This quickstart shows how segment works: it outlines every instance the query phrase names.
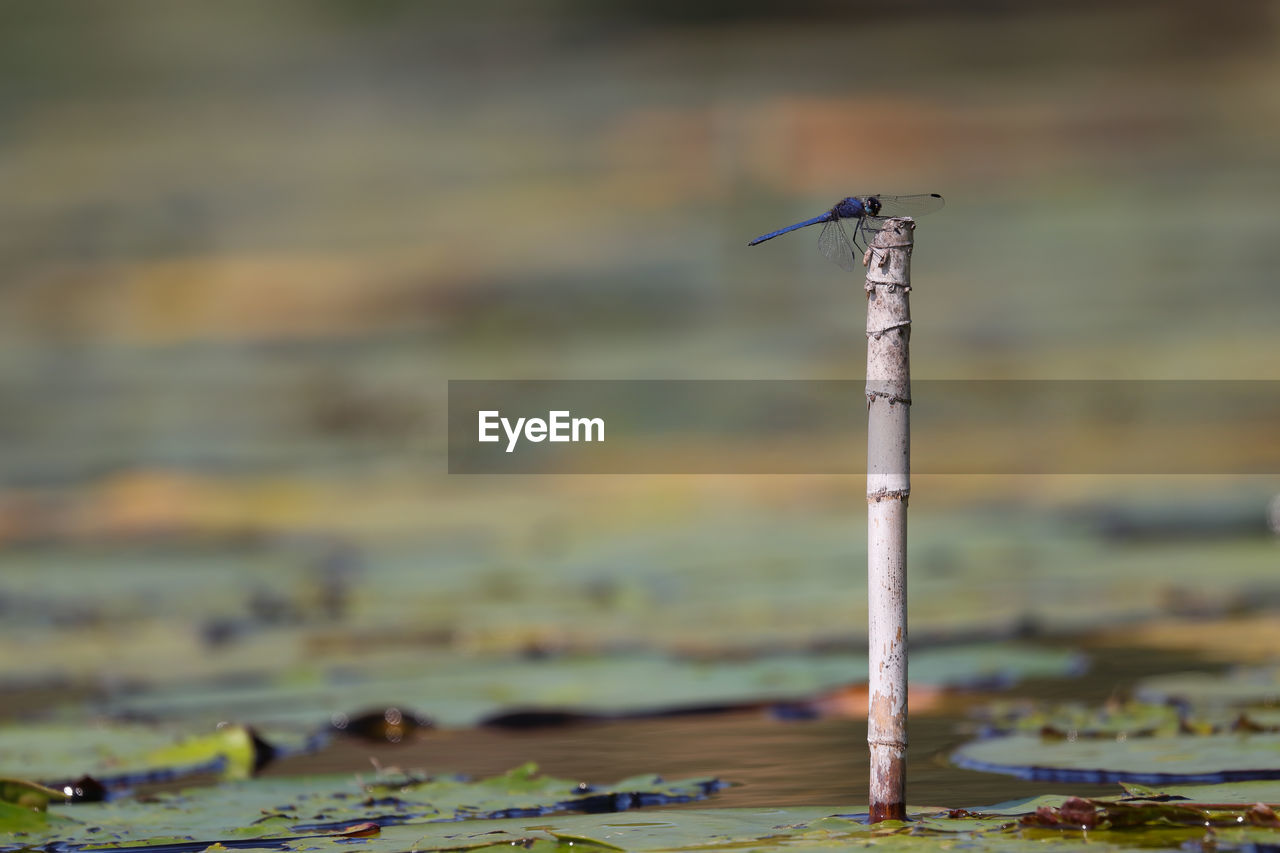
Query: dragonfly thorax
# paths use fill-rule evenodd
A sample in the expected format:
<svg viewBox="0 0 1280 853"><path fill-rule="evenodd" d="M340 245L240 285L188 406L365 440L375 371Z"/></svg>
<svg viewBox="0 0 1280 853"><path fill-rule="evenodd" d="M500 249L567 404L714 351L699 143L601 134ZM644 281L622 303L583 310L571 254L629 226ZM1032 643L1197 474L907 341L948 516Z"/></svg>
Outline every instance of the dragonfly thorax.
<svg viewBox="0 0 1280 853"><path fill-rule="evenodd" d="M861 218L865 213L869 212L864 206L863 201L855 197L849 197L842 200L835 205L831 212L836 219Z"/></svg>

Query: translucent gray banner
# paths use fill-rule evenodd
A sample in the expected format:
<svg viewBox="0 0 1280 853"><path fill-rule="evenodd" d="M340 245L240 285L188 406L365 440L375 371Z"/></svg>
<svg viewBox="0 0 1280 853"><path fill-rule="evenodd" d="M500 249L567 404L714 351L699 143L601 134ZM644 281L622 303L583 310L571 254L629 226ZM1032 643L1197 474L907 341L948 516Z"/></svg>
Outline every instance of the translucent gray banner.
<svg viewBox="0 0 1280 853"><path fill-rule="evenodd" d="M456 380L449 383L448 471L460 474L860 474L866 471L866 381L857 380L802 381L622 380ZM920 380L912 385L912 474L1280 474L1280 381L1008 381Z"/></svg>

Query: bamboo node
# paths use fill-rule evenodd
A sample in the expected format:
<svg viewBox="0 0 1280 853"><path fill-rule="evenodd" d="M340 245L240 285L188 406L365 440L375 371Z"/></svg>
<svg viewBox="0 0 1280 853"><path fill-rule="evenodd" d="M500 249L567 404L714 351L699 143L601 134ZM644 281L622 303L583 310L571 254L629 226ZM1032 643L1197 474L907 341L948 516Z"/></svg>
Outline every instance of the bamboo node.
<svg viewBox="0 0 1280 853"><path fill-rule="evenodd" d="M879 502L885 500L900 500L907 503L910 493L910 487L902 489L884 489L873 492L868 492L866 496L868 503Z"/></svg>
<svg viewBox="0 0 1280 853"><path fill-rule="evenodd" d="M866 334L878 340L881 337L886 333L898 329L908 328L911 324L911 320L906 320L873 330L867 330Z"/></svg>
<svg viewBox="0 0 1280 853"><path fill-rule="evenodd" d="M904 249L909 254L913 248L913 242L882 245L873 245L867 248L863 257L863 266L869 266L874 263L880 266L887 266L888 258L888 250L893 249Z"/></svg>
<svg viewBox="0 0 1280 853"><path fill-rule="evenodd" d="M888 391L884 391L873 389L868 389L865 393L869 404L877 398L886 400L891 404L899 403L907 405L911 405L912 401L910 397L897 394Z"/></svg>
<svg viewBox="0 0 1280 853"><path fill-rule="evenodd" d="M911 286L899 280L875 277L868 274L864 288L868 293L877 288L884 288L890 291L900 290L904 292L910 292Z"/></svg>

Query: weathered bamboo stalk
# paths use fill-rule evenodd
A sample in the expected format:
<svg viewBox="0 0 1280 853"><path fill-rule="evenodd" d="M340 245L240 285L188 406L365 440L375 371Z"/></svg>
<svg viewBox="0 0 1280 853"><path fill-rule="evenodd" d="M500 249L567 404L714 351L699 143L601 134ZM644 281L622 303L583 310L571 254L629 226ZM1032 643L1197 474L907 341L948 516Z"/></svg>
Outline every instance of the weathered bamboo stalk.
<svg viewBox="0 0 1280 853"><path fill-rule="evenodd" d="M906 579L907 507L910 490L910 434L909 312L910 270L914 223L911 219L893 219L877 234L866 257L867 329L868 471L867 480L868 520L868 571L869 685L868 742L870 749L870 817L873 822L905 819L905 763L907 747L907 666Z"/></svg>

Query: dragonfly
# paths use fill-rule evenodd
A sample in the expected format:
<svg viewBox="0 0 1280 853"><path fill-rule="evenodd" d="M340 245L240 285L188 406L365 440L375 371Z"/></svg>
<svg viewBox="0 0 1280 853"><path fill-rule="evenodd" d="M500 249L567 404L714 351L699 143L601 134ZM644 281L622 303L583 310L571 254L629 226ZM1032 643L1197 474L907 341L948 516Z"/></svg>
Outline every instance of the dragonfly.
<svg viewBox="0 0 1280 853"><path fill-rule="evenodd" d="M855 195L843 199L823 214L763 235L750 241L748 245L753 246L787 233L816 224L825 223L819 235L818 245L821 253L847 271L855 270L861 253L856 250L882 228L885 221L891 218L904 216L919 217L940 209L944 203L943 197L936 193L897 196L881 194Z"/></svg>

